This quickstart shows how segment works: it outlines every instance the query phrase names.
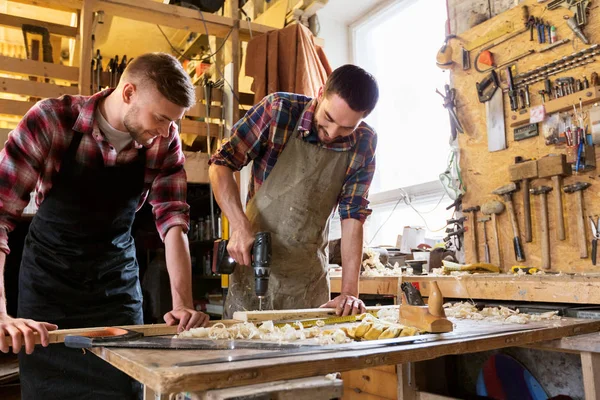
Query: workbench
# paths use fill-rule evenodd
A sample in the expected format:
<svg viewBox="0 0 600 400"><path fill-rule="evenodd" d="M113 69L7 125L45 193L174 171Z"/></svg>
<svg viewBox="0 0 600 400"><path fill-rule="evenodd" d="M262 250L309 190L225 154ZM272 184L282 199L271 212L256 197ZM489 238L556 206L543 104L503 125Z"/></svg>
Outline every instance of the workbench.
<svg viewBox="0 0 600 400"><path fill-rule="evenodd" d="M407 368L411 363L451 355L470 353L516 346L523 346L562 338L567 336L596 333L600 330L600 321L572 319L552 320L520 325L523 331L508 331L516 326L485 321L453 320L455 326L454 332L439 336L442 340L359 350L354 350L305 355L290 355L285 357L181 367L176 367L176 363L261 352L266 350L237 349L233 350L157 350L98 348L91 350L98 356L139 381L146 387L146 398L167 399L169 394L184 392L203 392L221 388L252 385L291 379L322 376L330 373L364 369L387 365L398 366L398 399L415 392L410 374L415 369Z"/></svg>

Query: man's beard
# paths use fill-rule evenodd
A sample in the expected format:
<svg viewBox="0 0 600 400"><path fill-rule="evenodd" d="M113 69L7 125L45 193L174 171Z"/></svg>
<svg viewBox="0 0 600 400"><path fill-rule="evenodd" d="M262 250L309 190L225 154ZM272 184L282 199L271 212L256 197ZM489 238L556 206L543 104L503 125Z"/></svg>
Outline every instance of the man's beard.
<svg viewBox="0 0 600 400"><path fill-rule="evenodd" d="M123 120L123 124L129 133L133 140L145 146L151 145L154 138L148 139L144 137L145 131L142 126L138 123L136 121L139 109L135 106L132 107L125 115Z"/></svg>

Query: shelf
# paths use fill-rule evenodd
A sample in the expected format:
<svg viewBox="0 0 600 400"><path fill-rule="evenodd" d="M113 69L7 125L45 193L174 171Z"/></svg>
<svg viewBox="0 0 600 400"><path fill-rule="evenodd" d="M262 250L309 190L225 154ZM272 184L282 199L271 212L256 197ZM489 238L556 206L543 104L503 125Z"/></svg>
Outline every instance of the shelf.
<svg viewBox="0 0 600 400"><path fill-rule="evenodd" d="M563 111L572 110L574 104L578 106L581 98L581 105L587 105L600 100L600 86L596 86L561 97L557 99L550 100L544 103L546 115ZM512 127L528 124L530 119L529 112L530 109L524 109L525 113L511 112L509 118L509 126Z"/></svg>
<svg viewBox="0 0 600 400"><path fill-rule="evenodd" d="M500 300L563 303L590 304L600 304L600 293L597 289L597 284L600 274L555 274L533 275L493 274L475 274L473 275L447 276L402 276L402 281L415 282L420 283L420 290L424 297L429 295L429 282L436 281L445 298Z"/></svg>

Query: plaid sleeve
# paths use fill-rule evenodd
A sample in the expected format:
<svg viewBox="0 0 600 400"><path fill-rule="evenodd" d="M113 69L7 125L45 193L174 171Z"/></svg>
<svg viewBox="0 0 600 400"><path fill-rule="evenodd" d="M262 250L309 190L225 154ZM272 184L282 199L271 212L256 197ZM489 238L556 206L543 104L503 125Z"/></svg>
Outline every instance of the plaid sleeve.
<svg viewBox="0 0 600 400"><path fill-rule="evenodd" d="M363 134L357 144L357 151L353 154L348 173L345 180L339 202L339 213L341 220L351 218L359 220L364 223L365 219L373 212L368 207L369 203L368 198L368 191L374 175L376 163L375 162L375 155L377 140L375 133L371 131L370 134Z"/></svg>
<svg viewBox="0 0 600 400"><path fill-rule="evenodd" d="M59 125L53 123L56 119L58 111L38 101L26 114L13 131L9 135L8 139L0 153L0 250L8 254L10 251L8 245L8 233L14 229L18 218L29 202L30 194L34 189L37 181L49 154L52 142L50 132Z"/></svg>
<svg viewBox="0 0 600 400"><path fill-rule="evenodd" d="M251 161L259 157L268 140L269 130L272 123L274 123L273 112L273 104L276 98L276 95L268 95L246 113L244 117L233 126L230 139L210 158L209 164L221 165L226 166L234 170L239 171Z"/></svg>
<svg viewBox="0 0 600 400"><path fill-rule="evenodd" d="M160 236L163 241L169 229L174 226L182 226L186 233L189 229L190 216L189 213L190 208L186 201L187 191L187 179L184 167L184 157L180 138L176 127L174 127L170 136L170 142L164 145L166 148L159 146L158 151L164 151L164 156L162 156L162 163L159 167L160 170L153 182L148 198L149 203L152 207L156 226Z"/></svg>

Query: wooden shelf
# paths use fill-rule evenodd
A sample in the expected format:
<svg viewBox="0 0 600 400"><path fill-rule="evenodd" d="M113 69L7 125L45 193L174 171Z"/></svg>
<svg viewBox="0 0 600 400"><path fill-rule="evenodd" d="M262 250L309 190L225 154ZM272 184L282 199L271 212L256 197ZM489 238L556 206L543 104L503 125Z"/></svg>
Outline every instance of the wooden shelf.
<svg viewBox="0 0 600 400"><path fill-rule="evenodd" d="M35 104L34 102L0 99L0 114L4 114L22 116Z"/></svg>
<svg viewBox="0 0 600 400"><path fill-rule="evenodd" d="M437 281L444 298L474 299L524 301L585 304L600 304L600 293L597 289L597 284L600 274L523 275L525 276L509 274L478 274L474 275L446 276L402 276L402 281L419 282L422 296L429 296L430 281Z"/></svg>
<svg viewBox="0 0 600 400"><path fill-rule="evenodd" d="M70 38L75 38L78 32L78 28L65 25L51 23L7 14L0 13L0 26L5 26L13 28L21 29L24 24L39 26L47 29L49 33L60 36Z"/></svg>
<svg viewBox="0 0 600 400"><path fill-rule="evenodd" d="M33 75L46 78L52 78L74 82L77 82L79 78L79 69L80 68L25 59L14 58L0 55L0 71L7 72L23 76Z"/></svg>
<svg viewBox="0 0 600 400"><path fill-rule="evenodd" d="M359 284L359 293L362 294L389 295L397 296L398 292L398 286L400 282L400 277L360 277ZM341 293L341 282L342 280L340 276L332 276L330 279L331 293Z"/></svg>
<svg viewBox="0 0 600 400"><path fill-rule="evenodd" d="M596 86L556 99L547 101L544 104L546 112L546 115L563 111L572 110L573 105L579 105L581 98L581 105L587 105L600 100L600 87ZM525 109L523 114L516 112L511 112L509 117L510 121L510 127L514 127L522 125L528 124L530 119L529 112L530 109Z"/></svg>

